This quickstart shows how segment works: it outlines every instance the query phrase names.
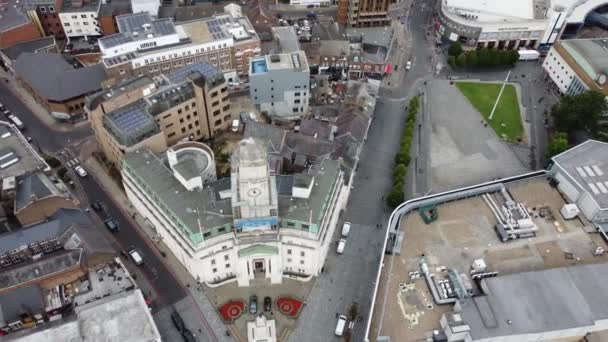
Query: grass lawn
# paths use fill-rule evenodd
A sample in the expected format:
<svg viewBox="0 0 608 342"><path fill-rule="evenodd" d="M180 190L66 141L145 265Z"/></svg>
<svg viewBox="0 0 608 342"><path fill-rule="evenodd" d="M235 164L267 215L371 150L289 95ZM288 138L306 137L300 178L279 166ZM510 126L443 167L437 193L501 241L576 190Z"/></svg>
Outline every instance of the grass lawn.
<svg viewBox="0 0 608 342"><path fill-rule="evenodd" d="M502 84L495 84L471 82L457 82L456 85L463 94L483 116L491 127L495 130L499 137L511 142L516 142L519 138L523 139L523 129L517 96L515 87L512 85L506 85L492 120L487 120L490 114L500 91Z"/></svg>

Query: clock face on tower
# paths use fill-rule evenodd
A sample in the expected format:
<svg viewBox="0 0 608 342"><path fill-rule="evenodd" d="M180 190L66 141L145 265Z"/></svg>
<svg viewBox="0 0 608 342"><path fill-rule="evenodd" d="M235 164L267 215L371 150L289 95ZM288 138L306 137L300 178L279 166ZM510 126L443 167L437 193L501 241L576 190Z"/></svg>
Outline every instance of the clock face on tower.
<svg viewBox="0 0 608 342"><path fill-rule="evenodd" d="M260 196L262 192L259 188L255 187L250 189L249 189L247 193L249 197L250 197L254 198Z"/></svg>

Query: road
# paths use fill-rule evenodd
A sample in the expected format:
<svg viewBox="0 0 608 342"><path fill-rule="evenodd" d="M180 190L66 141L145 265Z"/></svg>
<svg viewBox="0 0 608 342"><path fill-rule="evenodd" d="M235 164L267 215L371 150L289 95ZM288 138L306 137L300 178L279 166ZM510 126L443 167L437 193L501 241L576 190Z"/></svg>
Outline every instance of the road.
<svg viewBox="0 0 608 342"><path fill-rule="evenodd" d="M383 196L389 192L393 184L392 177L393 163L406 118L405 105L411 96L419 93L424 85L424 80L432 74L432 50L422 27L426 28L430 13L430 1L416 3L409 16L409 30L414 33L411 37L408 45L416 48L398 48L391 59L404 57L397 54L404 52L413 63L411 70L402 74L397 80L398 84L390 88L381 88L367 140L361 153L359 169L355 177L348 205L342 219L353 223L344 254L339 256L334 252L329 253L326 261L325 272L317 279L307 303L299 319L299 324L290 336L289 341L326 341L337 340L333 334L336 322L336 313L346 314L353 303L358 304L359 319L355 320L352 333L353 341L363 341L366 321L368 319L374 283L386 228L377 226L388 221L390 210L384 205ZM334 240L339 239L340 229L336 229ZM420 186L426 187L426 180L422 180Z"/></svg>

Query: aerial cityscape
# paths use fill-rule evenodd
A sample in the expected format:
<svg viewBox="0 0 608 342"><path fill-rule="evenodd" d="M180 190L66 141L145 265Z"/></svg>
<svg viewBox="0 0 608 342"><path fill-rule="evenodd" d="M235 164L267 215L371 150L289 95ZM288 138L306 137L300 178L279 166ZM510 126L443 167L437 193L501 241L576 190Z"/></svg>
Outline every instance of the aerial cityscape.
<svg viewBox="0 0 608 342"><path fill-rule="evenodd" d="M608 0L0 0L0 341L191 342L407 342L608 341Z"/></svg>

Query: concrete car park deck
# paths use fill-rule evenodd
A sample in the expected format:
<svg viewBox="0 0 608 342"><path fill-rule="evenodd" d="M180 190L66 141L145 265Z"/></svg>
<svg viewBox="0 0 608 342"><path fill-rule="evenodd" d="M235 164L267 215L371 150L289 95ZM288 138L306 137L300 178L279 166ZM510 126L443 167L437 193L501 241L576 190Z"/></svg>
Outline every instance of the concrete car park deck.
<svg viewBox="0 0 608 342"><path fill-rule="evenodd" d="M375 341L377 336L391 336L391 340L408 341L420 341L430 337L433 331L440 329L439 320L442 314L451 310L453 304L441 305L435 304L423 277L411 280L408 272L420 271L420 262L423 255L431 272L439 279L447 278L447 269L454 268L461 273L468 274L474 259L484 258L489 270L504 274L582 264L607 262L608 255L594 256L593 252L597 246L607 247L598 233L588 233L584 228L590 224L581 219L563 220L559 211L565 202L559 192L550 186L545 177L538 177L507 184L507 188L516 201L523 203L539 228L536 237L526 238L504 243L499 241L493 227L497 221L481 195L438 205L438 220L426 225L416 209L402 218L400 229L405 232L404 242L401 249L401 255L387 256L384 263L371 330L370 340ZM387 292L388 270L392 270ZM382 315L382 327L378 326Z"/></svg>

